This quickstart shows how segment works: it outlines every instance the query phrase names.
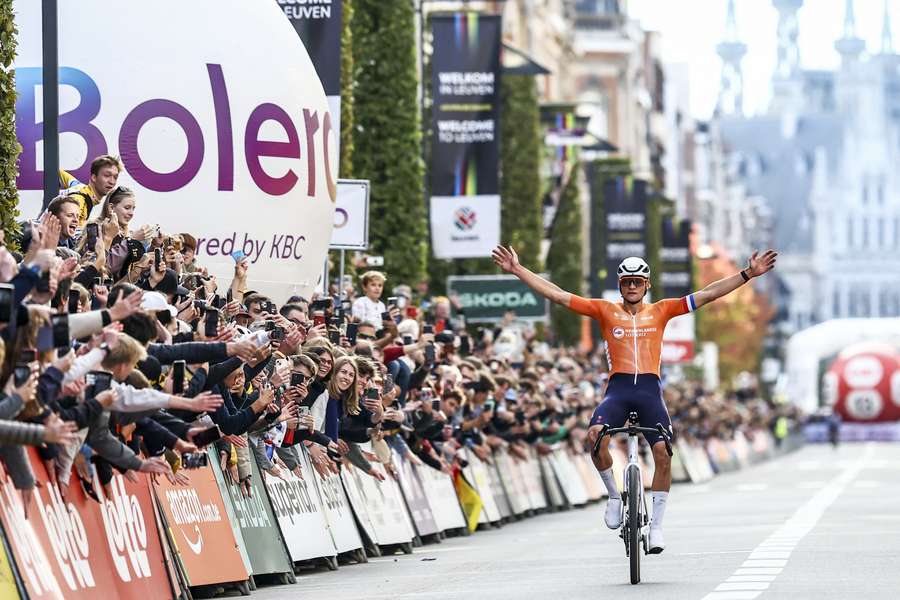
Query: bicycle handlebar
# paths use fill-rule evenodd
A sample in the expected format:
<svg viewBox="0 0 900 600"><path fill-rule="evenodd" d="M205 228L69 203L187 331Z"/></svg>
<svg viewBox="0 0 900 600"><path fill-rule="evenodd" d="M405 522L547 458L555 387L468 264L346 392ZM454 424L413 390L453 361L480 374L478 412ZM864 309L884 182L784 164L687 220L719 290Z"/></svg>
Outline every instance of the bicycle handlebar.
<svg viewBox="0 0 900 600"><path fill-rule="evenodd" d="M631 425L617 428L609 428L608 425L604 425L593 447L592 454L596 454L599 450L603 437L615 435L621 433L627 433L630 435L636 435L639 433L658 433L662 438L665 444L667 454L672 457L673 453L670 437L663 426L658 422L654 428Z"/></svg>

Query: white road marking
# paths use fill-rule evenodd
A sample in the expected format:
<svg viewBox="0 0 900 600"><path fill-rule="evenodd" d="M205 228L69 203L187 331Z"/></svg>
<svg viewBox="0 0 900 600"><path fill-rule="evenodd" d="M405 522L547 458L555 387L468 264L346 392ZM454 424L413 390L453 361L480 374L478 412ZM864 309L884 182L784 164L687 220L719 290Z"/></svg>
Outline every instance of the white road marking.
<svg viewBox="0 0 900 600"><path fill-rule="evenodd" d="M756 491L761 491L765 490L769 487L768 484L762 483L751 483L749 484L743 484L737 485L735 489L739 492Z"/></svg>
<svg viewBox="0 0 900 600"><path fill-rule="evenodd" d="M704 596L703 600L753 600L766 590L787 563L794 545L812 530L827 509L851 483L864 468L868 468L875 449L873 443L867 443L863 456L852 462L846 462L842 471L822 488L808 501L796 510L792 516L775 532L760 544L732 576L737 577L756 575L772 575L772 581L734 580L730 578L716 587L714 591ZM790 546L790 548L782 550L773 550L772 545Z"/></svg>
<svg viewBox="0 0 900 600"><path fill-rule="evenodd" d="M777 575L735 575L730 577L726 581L726 583L747 582L770 582L774 580Z"/></svg>

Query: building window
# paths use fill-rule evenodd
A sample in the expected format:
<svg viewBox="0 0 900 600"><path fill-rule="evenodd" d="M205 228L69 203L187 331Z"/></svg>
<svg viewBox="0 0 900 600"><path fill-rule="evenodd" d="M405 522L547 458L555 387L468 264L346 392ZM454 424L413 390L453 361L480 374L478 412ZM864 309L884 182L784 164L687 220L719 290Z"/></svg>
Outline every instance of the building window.
<svg viewBox="0 0 900 600"><path fill-rule="evenodd" d="M885 225L883 217L877 217L878 235L878 239L877 246L880 250L885 247Z"/></svg>
<svg viewBox="0 0 900 600"><path fill-rule="evenodd" d="M853 249L855 246L854 224L854 219L852 216L848 216L847 221L847 244L848 248Z"/></svg>
<svg viewBox="0 0 900 600"><path fill-rule="evenodd" d="M869 228L869 219L865 217L862 217L862 235L861 248L868 248L870 243Z"/></svg>

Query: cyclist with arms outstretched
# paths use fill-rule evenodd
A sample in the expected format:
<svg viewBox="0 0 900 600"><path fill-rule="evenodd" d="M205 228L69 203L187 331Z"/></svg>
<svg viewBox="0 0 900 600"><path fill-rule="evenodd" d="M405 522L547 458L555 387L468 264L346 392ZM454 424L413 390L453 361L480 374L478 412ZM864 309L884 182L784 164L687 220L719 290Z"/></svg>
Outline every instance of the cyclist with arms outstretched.
<svg viewBox="0 0 900 600"><path fill-rule="evenodd" d="M664 329L670 319L685 314L734 291L753 278L765 274L775 266L777 253L770 249L761 255L754 252L747 267L740 272L712 283L701 290L679 299L666 299L647 305L642 301L650 287L650 268L642 258L630 257L622 261L617 271L622 302L617 303L600 299L587 299L565 291L521 265L513 248L498 246L492 253L493 260L504 271L514 275L542 296L579 314L591 317L598 322L605 342L610 375L603 400L594 412L587 436L593 446L604 424L614 428L623 426L630 411L637 411L642 427L654 427L659 422L672 434L671 421L663 401L660 377L660 356ZM660 435L644 434L652 449L655 468L651 491L653 506L649 537L649 552L656 555L664 550L664 542L661 527L671 481L671 460ZM609 449L610 437L603 437L599 452L592 459L608 491L609 497L605 515L606 525L613 530L621 526L622 500L612 472L613 461Z"/></svg>

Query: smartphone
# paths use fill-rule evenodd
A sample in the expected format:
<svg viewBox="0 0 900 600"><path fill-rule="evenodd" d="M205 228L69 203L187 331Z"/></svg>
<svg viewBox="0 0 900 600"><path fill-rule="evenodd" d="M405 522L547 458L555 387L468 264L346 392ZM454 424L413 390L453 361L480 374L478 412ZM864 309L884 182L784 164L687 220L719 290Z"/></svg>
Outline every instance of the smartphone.
<svg viewBox="0 0 900 600"><path fill-rule="evenodd" d="M243 259L247 255L241 250L237 250L233 252L232 251L231 256L235 262L236 263Z"/></svg>
<svg viewBox="0 0 900 600"><path fill-rule="evenodd" d="M222 437L221 431L219 430L218 426L214 426L200 432L194 436L193 442L199 449L216 441Z"/></svg>
<svg viewBox="0 0 900 600"><path fill-rule="evenodd" d="M313 322L314 326L324 325L326 322L326 320L323 312L319 311L313 312Z"/></svg>
<svg viewBox="0 0 900 600"><path fill-rule="evenodd" d="M404 346L411 345L415 342L412 335L408 335L403 335L403 338L402 338Z"/></svg>
<svg viewBox="0 0 900 600"><path fill-rule="evenodd" d="M388 297L387 300L387 304L390 308L392 306L396 307L397 305L397 297Z"/></svg>
<svg viewBox="0 0 900 600"><path fill-rule="evenodd" d="M352 306L351 302L347 299L343 299L341 302L341 308L344 312L345 314L351 312Z"/></svg>
<svg viewBox="0 0 900 600"><path fill-rule="evenodd" d="M377 400L379 396L379 390L376 388L369 388L366 392L366 396L364 396L368 399L373 399Z"/></svg>
<svg viewBox="0 0 900 600"><path fill-rule="evenodd" d="M213 296L212 304L215 308L220 310L224 308L226 304L226 300L220 295L217 294Z"/></svg>
<svg viewBox="0 0 900 600"><path fill-rule="evenodd" d="M69 326L68 315L53 315L51 318L51 323L53 347L58 348L70 348L71 340L69 332Z"/></svg>
<svg viewBox="0 0 900 600"><path fill-rule="evenodd" d="M434 344L430 343L425 346L425 359L426 363L431 364L435 362L435 351Z"/></svg>
<svg viewBox="0 0 900 600"><path fill-rule="evenodd" d="M36 350L32 348L28 348L20 350L20 363L30 363L36 361Z"/></svg>
<svg viewBox="0 0 900 600"><path fill-rule="evenodd" d="M79 308L80 300L80 294L74 290L70 290L68 295L67 312L71 314L77 313Z"/></svg>
<svg viewBox="0 0 900 600"><path fill-rule="evenodd" d="M199 312L204 312L206 309L206 301L201 299L199 300L194 300L193 304L195 309Z"/></svg>
<svg viewBox="0 0 900 600"><path fill-rule="evenodd" d="M186 364L184 360L177 360L173 362L172 369L172 376L173 380L172 391L173 395L180 395L184 392L185 372Z"/></svg>
<svg viewBox="0 0 900 600"><path fill-rule="evenodd" d="M389 373L384 376L383 382L382 393L387 394L392 390L395 384L393 378Z"/></svg>
<svg viewBox="0 0 900 600"><path fill-rule="evenodd" d="M54 348L53 331L52 325L50 326L44 326L39 328L37 333L35 346L38 352L45 352Z"/></svg>
<svg viewBox="0 0 900 600"><path fill-rule="evenodd" d="M50 291L50 274L49 270L45 270L41 275L36 285L35 290L40 293L46 293Z"/></svg>
<svg viewBox="0 0 900 600"><path fill-rule="evenodd" d="M298 415L303 416L311 414L311 412L310 407L306 406L299 406L298 409Z"/></svg>
<svg viewBox="0 0 900 600"><path fill-rule="evenodd" d="M269 336L270 340L277 341L283 340L285 337L285 329L280 326L274 326L269 332Z"/></svg>
<svg viewBox="0 0 900 600"><path fill-rule="evenodd" d="M460 338L460 342L459 353L462 355L466 355L470 354L471 349L470 345L470 341L469 336L465 335Z"/></svg>
<svg viewBox="0 0 900 600"><path fill-rule="evenodd" d="M335 345L339 345L341 341L341 335L340 331L332 329L329 332L329 341Z"/></svg>
<svg viewBox="0 0 900 600"><path fill-rule="evenodd" d="M186 469L192 469L205 468L208 464L208 454L205 452L196 452L192 453L185 453L181 455L182 468Z"/></svg>
<svg viewBox="0 0 900 600"><path fill-rule="evenodd" d="M484 411L493 411L495 406L495 405L494 401L489 400L484 403L483 408L484 406Z"/></svg>
<svg viewBox="0 0 900 600"><path fill-rule="evenodd" d="M306 377L300 373L296 372L292 372L291 374L290 387L297 387L303 385L307 381L307 377Z"/></svg>
<svg viewBox="0 0 900 600"><path fill-rule="evenodd" d="M111 388L112 374L104 371L90 371L86 377L87 386L85 389L85 398L88 399L93 398L102 392Z"/></svg>
<svg viewBox="0 0 900 600"><path fill-rule="evenodd" d="M231 303L233 300L233 290L229 287L226 294L226 303Z"/></svg>
<svg viewBox="0 0 900 600"><path fill-rule="evenodd" d="M357 323L351 323L347 325L346 332L346 336L348 340L351 345L355 345L357 341L358 325Z"/></svg>
<svg viewBox="0 0 900 600"><path fill-rule="evenodd" d="M433 412L434 411L440 411L441 409L441 400L436 398L431 400L431 404Z"/></svg>
<svg viewBox="0 0 900 600"><path fill-rule="evenodd" d="M309 308L311 312L321 311L323 313L327 311L332 308L332 302L329 298L324 300L317 300L311 303Z"/></svg>
<svg viewBox="0 0 900 600"><path fill-rule="evenodd" d="M3 283L0 286L0 323L8 323L12 320L13 312L14 285Z"/></svg>
<svg viewBox="0 0 900 600"><path fill-rule="evenodd" d="M85 250L89 252L93 252L99 237L99 223L88 223L85 227L84 231L86 239L85 244Z"/></svg>
<svg viewBox="0 0 900 600"><path fill-rule="evenodd" d="M204 333L207 338L213 338L218 335L219 315L218 311L214 309L207 309L205 317L205 326Z"/></svg>
<svg viewBox="0 0 900 600"><path fill-rule="evenodd" d="M14 387L20 387L26 383L31 375L32 371L31 366L27 364L20 363L15 365L14 370Z"/></svg>
<svg viewBox="0 0 900 600"><path fill-rule="evenodd" d="M381 317L382 321L390 321L391 319L390 313L387 311L381 313Z"/></svg>
<svg viewBox="0 0 900 600"><path fill-rule="evenodd" d="M423 402L432 399L433 395L431 388L421 388L419 395L419 399L423 401Z"/></svg>
<svg viewBox="0 0 900 600"><path fill-rule="evenodd" d="M333 327L338 328L343 324L343 320L342 318L338 316L339 317L333 317L329 319L328 320L329 325Z"/></svg>
<svg viewBox="0 0 900 600"><path fill-rule="evenodd" d="M162 258L162 252L160 248L154 248L154 269L159 272Z"/></svg>
<svg viewBox="0 0 900 600"><path fill-rule="evenodd" d="M434 334L434 326L430 324L426 324L423 328L423 334Z"/></svg>
<svg viewBox="0 0 900 600"><path fill-rule="evenodd" d="M207 292L205 287L202 284L194 289L195 298L202 300L207 300Z"/></svg>

